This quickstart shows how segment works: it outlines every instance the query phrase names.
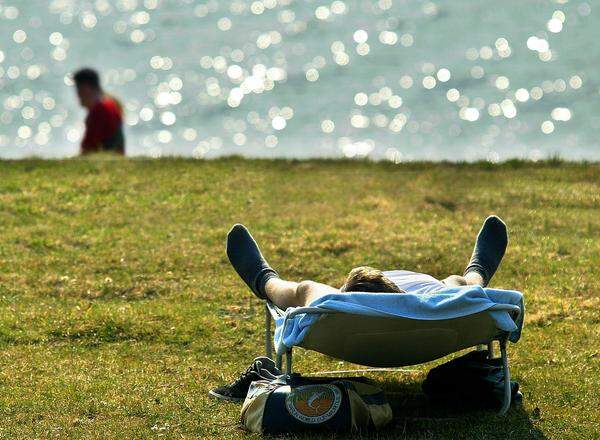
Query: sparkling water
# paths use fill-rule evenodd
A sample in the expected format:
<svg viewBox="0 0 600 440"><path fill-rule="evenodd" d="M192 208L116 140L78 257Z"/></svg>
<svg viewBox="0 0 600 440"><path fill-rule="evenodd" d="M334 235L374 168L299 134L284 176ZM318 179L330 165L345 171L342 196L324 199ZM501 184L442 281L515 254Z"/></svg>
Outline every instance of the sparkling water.
<svg viewBox="0 0 600 440"><path fill-rule="evenodd" d="M213 157L232 154L253 157L369 157L394 161L419 160L504 160L512 157L538 159L557 155L569 159L600 160L600 86L597 76L600 71L600 1L455 0L442 2L398 0L236 0L232 1L158 0L0 0L0 158L76 156L83 129L84 110L78 107L70 73L83 66L100 70L106 90L120 99L125 106L128 155Z"/></svg>

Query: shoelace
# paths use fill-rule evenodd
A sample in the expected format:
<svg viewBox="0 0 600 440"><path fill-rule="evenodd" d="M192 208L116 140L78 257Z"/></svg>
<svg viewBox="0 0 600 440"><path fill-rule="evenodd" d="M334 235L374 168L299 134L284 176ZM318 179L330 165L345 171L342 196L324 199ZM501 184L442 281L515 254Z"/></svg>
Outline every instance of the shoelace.
<svg viewBox="0 0 600 440"><path fill-rule="evenodd" d="M264 379L272 380L276 378L276 376L266 369L263 369L262 366L263 366L262 361L258 360L252 365L256 367L256 371L259 377L263 378Z"/></svg>
<svg viewBox="0 0 600 440"><path fill-rule="evenodd" d="M260 371L262 368L262 362L260 361L255 361L254 363L249 366L245 372L241 374L239 378L232 384L232 387L236 387L241 385L243 382L247 381L247 380L252 373L257 373L257 371L259 376L261 376Z"/></svg>

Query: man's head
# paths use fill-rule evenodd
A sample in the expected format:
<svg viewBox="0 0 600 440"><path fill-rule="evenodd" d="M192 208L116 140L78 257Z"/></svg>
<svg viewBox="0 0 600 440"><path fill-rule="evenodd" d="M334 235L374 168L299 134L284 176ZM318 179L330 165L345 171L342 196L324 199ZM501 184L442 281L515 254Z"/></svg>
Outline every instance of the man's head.
<svg viewBox="0 0 600 440"><path fill-rule="evenodd" d="M340 289L343 292L362 292L385 293L403 293L392 281L385 277L381 271L367 266L361 266L351 270L344 284Z"/></svg>
<svg viewBox="0 0 600 440"><path fill-rule="evenodd" d="M102 90L99 75L94 69L85 68L76 72L73 77L76 87L79 99L82 106L91 109L98 101L102 95Z"/></svg>

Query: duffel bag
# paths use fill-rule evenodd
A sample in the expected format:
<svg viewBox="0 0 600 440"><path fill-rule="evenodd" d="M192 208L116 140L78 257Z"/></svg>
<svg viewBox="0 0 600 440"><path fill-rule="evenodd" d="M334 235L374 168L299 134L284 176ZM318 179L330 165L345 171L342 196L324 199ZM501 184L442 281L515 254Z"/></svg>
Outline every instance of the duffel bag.
<svg viewBox="0 0 600 440"><path fill-rule="evenodd" d="M257 381L252 383L242 408L241 416L243 427L253 432L268 434L276 434L307 431L309 430L339 432L357 431L381 428L392 420L392 410L382 390L363 378L305 378L298 375L293 375L289 378L282 377L274 381Z"/></svg>

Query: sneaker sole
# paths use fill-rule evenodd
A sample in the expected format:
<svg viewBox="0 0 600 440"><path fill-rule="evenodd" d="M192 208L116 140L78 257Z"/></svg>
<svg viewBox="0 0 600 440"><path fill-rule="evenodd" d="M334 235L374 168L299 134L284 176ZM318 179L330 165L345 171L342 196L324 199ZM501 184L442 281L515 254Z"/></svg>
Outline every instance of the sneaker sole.
<svg viewBox="0 0 600 440"><path fill-rule="evenodd" d="M239 398L235 397L227 396L217 393L213 390L210 390L208 394L213 397L217 398L221 400L225 400L226 401L239 403L244 401L246 399L244 398Z"/></svg>

